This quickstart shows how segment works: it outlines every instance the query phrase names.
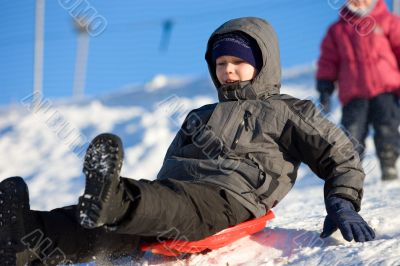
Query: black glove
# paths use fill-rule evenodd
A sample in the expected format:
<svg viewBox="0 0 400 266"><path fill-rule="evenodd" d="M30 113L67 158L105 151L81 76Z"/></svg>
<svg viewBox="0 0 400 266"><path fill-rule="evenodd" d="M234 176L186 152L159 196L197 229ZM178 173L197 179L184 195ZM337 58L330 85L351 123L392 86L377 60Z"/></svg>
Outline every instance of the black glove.
<svg viewBox="0 0 400 266"><path fill-rule="evenodd" d="M325 238L329 236L339 228L345 240L350 241L354 240L358 242L372 241L375 237L375 232L364 220L355 210L353 205L350 201L337 197L331 197L326 200L326 209L328 214L325 219L322 233L320 234L321 238Z"/></svg>
<svg viewBox="0 0 400 266"><path fill-rule="evenodd" d="M331 110L330 101L330 97L332 94L334 90L334 83L333 81L323 80L317 80L317 90L320 94L320 96L319 100L323 110L325 113L329 113Z"/></svg>
<svg viewBox="0 0 400 266"><path fill-rule="evenodd" d="M326 92L321 92L320 95L320 103L323 111L327 114L331 111L331 109L330 96L332 95Z"/></svg>

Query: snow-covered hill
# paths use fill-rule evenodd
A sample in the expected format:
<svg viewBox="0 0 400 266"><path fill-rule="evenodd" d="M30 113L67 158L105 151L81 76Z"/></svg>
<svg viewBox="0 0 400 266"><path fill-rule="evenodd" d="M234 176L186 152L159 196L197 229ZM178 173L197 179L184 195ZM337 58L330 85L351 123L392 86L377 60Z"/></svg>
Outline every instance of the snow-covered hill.
<svg viewBox="0 0 400 266"><path fill-rule="evenodd" d="M82 159L88 143L95 135L104 132L112 132L122 137L126 150L126 158L121 175L136 179L154 179L167 148L185 115L191 109L216 101L216 93L209 78L179 77L167 77L160 75L147 84L128 86L112 94L80 101L53 101L49 99L42 99L40 108L34 110L30 104L31 95L27 95L19 104L0 109L0 153L4 155L0 161L0 179L15 175L23 176L29 185L32 208L46 210L69 204L74 204L83 190L84 178L81 173ZM326 240L319 239L325 212L323 202L322 182L305 165L300 168L298 182L290 193L275 209L276 217L266 229L252 236L245 238L219 250L202 255L193 255L184 259L176 260L147 254L136 264L141 265L327 265L400 265L400 181L384 184L379 180L380 172L375 156L372 139L368 138L367 157L364 163L367 174L362 214L369 223L376 229L377 237L375 241L362 244L345 242L338 233ZM315 99L313 74L314 70L312 66L301 66L284 72L282 92L301 98ZM340 108L335 98L332 120L338 122L340 115Z"/></svg>

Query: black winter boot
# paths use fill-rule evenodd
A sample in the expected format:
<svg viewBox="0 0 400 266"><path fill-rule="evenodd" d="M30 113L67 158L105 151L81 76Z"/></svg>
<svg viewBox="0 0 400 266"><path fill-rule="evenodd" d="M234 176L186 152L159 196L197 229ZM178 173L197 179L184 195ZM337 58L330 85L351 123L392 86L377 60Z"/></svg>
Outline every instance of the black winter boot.
<svg viewBox="0 0 400 266"><path fill-rule="evenodd" d="M24 225L24 220L29 210L29 196L28 189L24 181L21 177L13 177L3 180L0 184L0 264L6 266L16 265L16 254L24 249L24 246L21 240L24 236L25 232Z"/></svg>
<svg viewBox="0 0 400 266"><path fill-rule="evenodd" d="M80 224L84 227L89 229L102 226L115 225L125 213L129 204L126 204L124 189L123 184L120 179L120 172L123 160L123 148L121 139L118 136L110 134L101 134L92 140L86 152L84 161L83 172L86 177L86 182L84 194L79 198L78 211L78 217ZM112 226L107 227L112 230Z"/></svg>
<svg viewBox="0 0 400 266"><path fill-rule="evenodd" d="M398 154L392 149L388 149L388 148L383 151L379 153L379 157L381 166L382 176L382 181L396 180L399 177L398 172L396 168L396 163L398 156Z"/></svg>
<svg viewBox="0 0 400 266"><path fill-rule="evenodd" d="M394 167L382 166L382 181L386 181L395 180L398 178L398 175L396 167Z"/></svg>

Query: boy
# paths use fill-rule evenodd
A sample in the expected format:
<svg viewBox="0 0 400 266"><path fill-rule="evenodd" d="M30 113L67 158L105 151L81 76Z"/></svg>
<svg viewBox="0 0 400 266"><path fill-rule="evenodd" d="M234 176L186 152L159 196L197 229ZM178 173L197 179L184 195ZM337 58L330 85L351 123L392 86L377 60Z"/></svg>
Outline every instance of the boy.
<svg viewBox="0 0 400 266"><path fill-rule="evenodd" d="M334 82L338 81L339 99L343 105L341 122L351 136L358 153L363 157L364 149L369 125L372 124L375 133L374 138L376 152L381 164L382 180L393 180L399 177L395 166L400 150L400 135L398 130L400 123L400 109L398 101L400 82L400 19L389 12L383 0L349 0L341 11L339 20L330 27L321 45L321 54L318 62L317 81L317 89L320 93L320 102L328 113L330 97L335 88Z"/></svg>
<svg viewBox="0 0 400 266"><path fill-rule="evenodd" d="M324 190L326 206L328 214L324 224L322 237L327 237L339 228L346 240L369 241L375 237L374 232L357 213L360 209L364 174L361 168L359 158L346 136L332 124L321 117L311 102L299 100L279 93L281 75L278 44L275 32L267 22L258 18L240 18L226 22L211 35L207 46L206 57L212 79L216 85L220 102L204 106L189 113L167 152L156 181L136 180L123 178L119 175L123 159L123 148L120 139L115 135L103 134L96 137L88 147L83 168L86 179L85 190L77 205L47 212L31 211L25 184L21 178L10 178L0 183L0 189L5 205L1 210L3 227L1 237L0 259L14 266L16 256L18 262L31 260L51 261L70 260L74 262L83 262L99 252L106 255L118 255L134 250L140 237L156 237L173 238L179 236L188 240L197 240L249 219L263 215L283 198L294 185L300 161L307 163L317 175L326 181ZM39 246L23 245L35 229L39 229L53 244L45 251Z"/></svg>

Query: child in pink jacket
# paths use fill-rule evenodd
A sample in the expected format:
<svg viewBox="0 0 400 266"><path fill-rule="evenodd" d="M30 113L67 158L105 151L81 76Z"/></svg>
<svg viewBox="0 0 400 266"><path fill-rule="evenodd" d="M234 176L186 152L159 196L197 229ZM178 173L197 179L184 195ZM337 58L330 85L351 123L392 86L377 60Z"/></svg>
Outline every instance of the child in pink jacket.
<svg viewBox="0 0 400 266"><path fill-rule="evenodd" d="M374 139L377 155L380 161L382 174L382 180L391 180L399 178L395 165L399 154L400 146L399 124L400 109L398 100L400 84L400 18L390 13L384 0L348 0L340 12L340 19L330 26L321 46L321 53L318 63L318 70L316 75L317 83L317 89L320 94L320 101L325 111L329 111L330 97L337 84L339 97L343 107L342 123L351 136L356 149L362 158L369 125L372 124L374 131Z"/></svg>

